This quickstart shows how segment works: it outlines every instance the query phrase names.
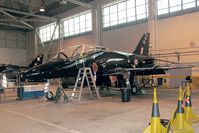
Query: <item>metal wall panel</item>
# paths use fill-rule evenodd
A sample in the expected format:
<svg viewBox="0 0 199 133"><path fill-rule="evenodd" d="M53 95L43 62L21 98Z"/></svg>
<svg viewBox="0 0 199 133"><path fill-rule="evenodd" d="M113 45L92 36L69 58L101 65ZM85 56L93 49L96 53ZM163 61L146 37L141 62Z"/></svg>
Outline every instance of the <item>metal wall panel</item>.
<svg viewBox="0 0 199 133"><path fill-rule="evenodd" d="M17 40L25 41L26 39L26 34L24 33L18 32L17 35Z"/></svg>
<svg viewBox="0 0 199 133"><path fill-rule="evenodd" d="M9 48L16 48L17 44L16 46L16 40L6 40L6 47Z"/></svg>
<svg viewBox="0 0 199 133"><path fill-rule="evenodd" d="M0 47L5 48L6 44L5 40L1 39L3 40L0 39Z"/></svg>
<svg viewBox="0 0 199 133"><path fill-rule="evenodd" d="M20 48L25 49L26 47L26 43L27 42L23 41L18 40L17 43L17 47Z"/></svg>
<svg viewBox="0 0 199 133"><path fill-rule="evenodd" d="M16 32L6 32L6 39L9 40L16 40Z"/></svg>
<svg viewBox="0 0 199 133"><path fill-rule="evenodd" d="M26 33L24 32L12 31L8 31L0 30L0 48L13 48L26 49L27 42L26 41Z"/></svg>
<svg viewBox="0 0 199 133"><path fill-rule="evenodd" d="M5 40L5 31L1 31L0 29L0 41L1 39Z"/></svg>

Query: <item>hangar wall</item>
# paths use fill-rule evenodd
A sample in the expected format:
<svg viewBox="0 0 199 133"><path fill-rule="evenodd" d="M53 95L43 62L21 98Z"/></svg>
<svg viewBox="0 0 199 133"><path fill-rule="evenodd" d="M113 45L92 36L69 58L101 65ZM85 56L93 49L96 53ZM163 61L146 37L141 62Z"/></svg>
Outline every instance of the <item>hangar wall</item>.
<svg viewBox="0 0 199 133"><path fill-rule="evenodd" d="M77 36L72 37L69 39L64 39L62 43L61 41L61 45L60 48L62 49L75 45L85 44L94 45L96 44L96 25L95 25L96 23L95 10L92 10L92 24L93 22L92 32L91 32L87 34L85 34L81 36L75 37ZM63 13L58 17L63 18L70 17L71 16L87 10L89 9L82 7L77 8L79 9L73 9L65 13ZM53 49L57 49L58 47L55 45L54 45ZM59 42L55 42L53 43L55 44L57 43L59 46ZM93 4L95 4L94 2Z"/></svg>
<svg viewBox="0 0 199 133"><path fill-rule="evenodd" d="M100 31L101 37L100 44L101 46L109 48L111 50L119 50L128 52L132 52L137 45L138 42L143 33L147 32L147 23L143 23L135 25L106 31ZM60 47L65 48L66 48L73 45L84 44L95 45L97 44L96 31L96 10L92 10L92 15L93 29L91 33L82 36L69 38L70 39L65 39L63 42L63 46ZM69 12L63 13L58 17L63 18L71 16L86 10L89 10L83 7L79 7L71 10ZM112 1L113 0L109 0L103 1L99 1L98 5L101 6ZM95 1L90 4L97 5L97 1ZM102 20L98 20L100 21L102 22ZM101 18L100 15L99 18ZM101 25L102 28L102 23Z"/></svg>
<svg viewBox="0 0 199 133"><path fill-rule="evenodd" d="M157 50L159 50L156 54L167 54L162 58L168 60L177 61L192 64L198 62L197 54L193 55L187 55L193 51L199 51L199 41L198 37L199 31L197 30L199 18L199 12L193 12L191 13L187 13L181 14L171 17L167 17L163 19L159 19L157 23L157 33L158 31L157 40ZM128 26L124 26L120 28L109 30L104 31L100 32L101 36L101 45L108 48L112 50L120 50L128 52L132 52L136 46L139 40L143 33L148 31L148 23L144 22L142 23ZM96 44L96 25L95 10L93 10L93 29L91 33L82 36L78 36L66 39L61 42L61 46L59 46L60 42L55 40L52 44L51 53L57 53L59 47L62 49L73 45L84 44ZM71 10L65 13L63 13L56 17L60 18L64 18L78 13L87 9L83 7L79 7ZM188 52L188 54L180 54L180 59L175 52ZM107 3L112 0L107 1L99 1L99 5L104 5L102 4ZM153 43L152 45L151 52L154 53L153 48ZM40 46L39 48L39 52L43 52ZM95 2L91 3L96 5L97 1L93 1ZM194 72L198 72L197 67ZM32 58L30 54L31 59Z"/></svg>
<svg viewBox="0 0 199 133"><path fill-rule="evenodd" d="M31 63L34 58L35 56L36 58L35 47L35 42L36 44L35 40L35 36L34 31L30 31L32 32L28 32L27 35L28 39L27 50L28 51L27 54L27 60L28 63L29 65L30 61ZM40 53L42 53L41 51Z"/></svg>
<svg viewBox="0 0 199 133"><path fill-rule="evenodd" d="M158 54L167 53L166 57L161 57L167 60L178 61L177 56L175 55L171 57L168 53L197 51L199 47L199 40L197 36L198 36L199 32L196 27L198 27L199 16L199 12L195 12L177 16L161 19L158 20L157 29L158 34L157 37L157 49L161 51L158 52ZM110 30L102 31L101 41L101 45L105 47L107 47L112 50L120 50L128 52L132 52L136 46L139 40L143 33L148 31L148 24L146 23L141 23L139 24L133 25L115 29ZM63 44L64 49L65 48L72 45L81 44L96 44L96 40L95 33L96 35L95 26L95 22L93 26L94 27L92 33L84 36L75 37L68 39L64 40ZM187 63L191 61L192 62L199 62L199 60L196 55L188 56L190 55L181 55L179 61L182 62ZM153 44L150 52L154 53L153 48ZM93 16L93 20L95 21L95 19Z"/></svg>
<svg viewBox="0 0 199 133"><path fill-rule="evenodd" d="M191 46L194 47L199 46L199 40L198 36L199 30L198 31L199 13L198 12L192 13L184 15L168 18L158 20L158 45L159 49L164 49L179 48L191 48L190 43L193 42L195 43L195 46ZM168 47L169 45L169 48Z"/></svg>
<svg viewBox="0 0 199 133"><path fill-rule="evenodd" d="M168 53L172 53L172 55L170 54L166 54L167 56L161 58L168 60L174 61L176 62L179 60L179 62L191 65L198 65L199 60L198 56L199 48L199 37L198 39L199 32L198 28L199 18L199 12L194 12L196 13L192 13L174 17L162 19L161 18L158 22L158 53L163 54ZM193 75L199 75L199 68L195 67L194 69L193 67ZM179 52L179 59L178 58L177 54L173 54L177 52Z"/></svg>
<svg viewBox="0 0 199 133"><path fill-rule="evenodd" d="M159 50L156 54L165 54L164 57L160 57L163 59L178 62L178 56L174 53L179 52L180 54L179 62L184 63L191 65L198 65L197 62L199 62L198 54L193 54L192 51L199 52L199 40L198 38L199 32L198 28L197 30L199 19L199 12L193 12L191 13L183 14L170 17L163 18L158 20L157 25L157 50ZM132 52L136 46L139 40L143 33L148 31L148 23L144 22L139 24L118 28L110 30L102 31L101 36L101 45L108 48L112 50L119 50L128 52ZM96 39L95 34L96 32L94 28L91 34L84 36L77 37L64 40L64 47L83 43L84 44L96 44ZM195 67L193 70L194 75L198 75L199 68ZM154 53L154 48L152 43L151 53ZM95 16L94 15L93 20L95 22ZM95 23L94 24L93 27L95 27ZM185 52L187 54L182 54Z"/></svg>
<svg viewBox="0 0 199 133"><path fill-rule="evenodd" d="M0 63L2 63L9 64L7 63L15 64L23 66L26 66L26 45L27 43L26 34L25 32L15 31L10 31L0 30L0 52L1 54L0 59Z"/></svg>

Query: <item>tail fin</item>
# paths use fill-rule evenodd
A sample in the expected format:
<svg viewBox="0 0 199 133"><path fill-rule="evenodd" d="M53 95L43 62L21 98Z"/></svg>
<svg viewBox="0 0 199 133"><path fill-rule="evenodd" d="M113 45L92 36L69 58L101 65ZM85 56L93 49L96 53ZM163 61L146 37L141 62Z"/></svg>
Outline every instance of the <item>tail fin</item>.
<svg viewBox="0 0 199 133"><path fill-rule="evenodd" d="M43 59L44 55L42 54L39 55L35 58L33 60L29 65L28 68L33 68L31 67L37 66L43 63Z"/></svg>
<svg viewBox="0 0 199 133"><path fill-rule="evenodd" d="M133 53L136 54L148 56L149 54L149 42L150 34L149 33L145 33L140 40L136 48Z"/></svg>

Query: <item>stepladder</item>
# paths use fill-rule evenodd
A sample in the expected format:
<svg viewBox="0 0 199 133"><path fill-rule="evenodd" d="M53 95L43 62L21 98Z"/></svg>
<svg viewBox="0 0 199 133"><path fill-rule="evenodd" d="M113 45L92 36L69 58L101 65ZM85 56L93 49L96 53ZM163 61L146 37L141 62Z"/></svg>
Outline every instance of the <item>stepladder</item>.
<svg viewBox="0 0 199 133"><path fill-rule="evenodd" d="M81 100L82 92L85 91L89 92L92 98L97 97L99 100L100 98L100 97L98 89L97 89L94 77L90 67L83 67L79 69L75 84L74 88L72 93L71 100L74 100L75 99L79 101Z"/></svg>

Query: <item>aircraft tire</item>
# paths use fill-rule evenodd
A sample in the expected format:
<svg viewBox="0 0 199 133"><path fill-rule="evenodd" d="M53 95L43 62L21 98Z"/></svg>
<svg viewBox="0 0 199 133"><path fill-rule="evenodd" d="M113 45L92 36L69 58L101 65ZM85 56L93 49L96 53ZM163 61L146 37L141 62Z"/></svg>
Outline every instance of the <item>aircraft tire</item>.
<svg viewBox="0 0 199 133"><path fill-rule="evenodd" d="M47 92L46 95L46 99L52 101L54 100L53 93L51 92Z"/></svg>
<svg viewBox="0 0 199 133"><path fill-rule="evenodd" d="M138 89L134 84L131 88L131 94L134 95L137 93Z"/></svg>

